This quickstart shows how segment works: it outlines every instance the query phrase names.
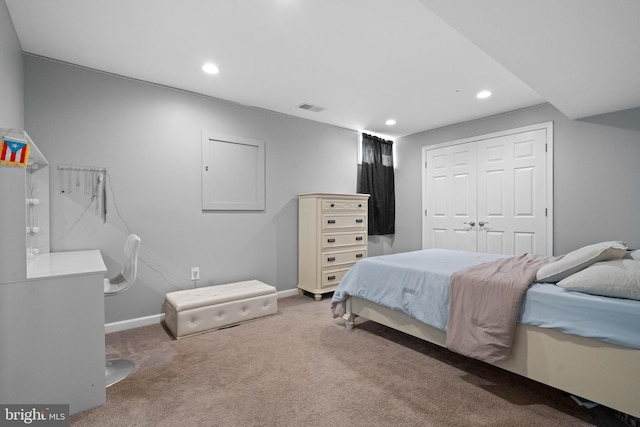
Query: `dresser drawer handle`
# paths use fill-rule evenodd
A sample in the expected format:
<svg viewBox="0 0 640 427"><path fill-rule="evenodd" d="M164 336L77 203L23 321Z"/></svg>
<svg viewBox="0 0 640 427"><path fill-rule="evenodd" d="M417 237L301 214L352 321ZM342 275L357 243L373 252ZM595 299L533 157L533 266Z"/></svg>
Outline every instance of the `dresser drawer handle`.
<svg viewBox="0 0 640 427"><path fill-rule="evenodd" d="M329 262L335 261L337 259L334 257L328 257L327 260Z"/></svg>
<svg viewBox="0 0 640 427"><path fill-rule="evenodd" d="M337 279L336 278L336 276L334 275L330 276L329 275L327 279L329 280L329 281Z"/></svg>
<svg viewBox="0 0 640 427"><path fill-rule="evenodd" d="M335 205L336 204L332 203L331 202L330 207L335 207Z"/></svg>
<svg viewBox="0 0 640 427"><path fill-rule="evenodd" d="M363 254L361 253L359 253L355 255L357 259L358 258L362 258L363 256Z"/></svg>
<svg viewBox="0 0 640 427"><path fill-rule="evenodd" d="M362 206L362 204L358 204L358 207L361 208Z"/></svg>
<svg viewBox="0 0 640 427"><path fill-rule="evenodd" d="M356 219L356 223L363 223L363 219Z"/></svg>
<svg viewBox="0 0 640 427"><path fill-rule="evenodd" d="M355 240L358 241L362 241L363 239L363 237L362 236L359 236L355 237Z"/></svg>
<svg viewBox="0 0 640 427"><path fill-rule="evenodd" d="M334 238L331 238L327 239L327 242L330 243L335 243L336 241L336 239Z"/></svg>
<svg viewBox="0 0 640 427"><path fill-rule="evenodd" d="M331 220L331 219L327 221L329 225L330 224L335 224L336 222L335 220Z"/></svg>

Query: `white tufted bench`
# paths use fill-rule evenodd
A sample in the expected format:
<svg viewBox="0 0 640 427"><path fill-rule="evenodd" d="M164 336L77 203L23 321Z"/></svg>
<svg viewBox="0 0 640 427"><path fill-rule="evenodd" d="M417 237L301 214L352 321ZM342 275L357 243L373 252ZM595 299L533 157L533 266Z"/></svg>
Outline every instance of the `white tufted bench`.
<svg viewBox="0 0 640 427"><path fill-rule="evenodd" d="M242 282L191 289L167 293L165 299L165 317L164 322L173 335L178 339L237 324L249 320L277 313L277 303L276 288L256 280Z"/></svg>

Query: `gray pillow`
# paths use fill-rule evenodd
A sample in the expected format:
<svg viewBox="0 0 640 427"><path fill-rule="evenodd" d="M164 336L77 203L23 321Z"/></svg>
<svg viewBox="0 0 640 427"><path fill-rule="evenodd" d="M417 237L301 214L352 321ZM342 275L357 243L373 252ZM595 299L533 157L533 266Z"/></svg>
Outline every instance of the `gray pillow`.
<svg viewBox="0 0 640 427"><path fill-rule="evenodd" d="M591 265L597 262L623 258L626 253L626 243L619 241L608 241L594 244L582 247L565 255L561 259L545 265L538 270L536 277L538 282L548 282L553 283L558 282L571 275L578 272Z"/></svg>
<svg viewBox="0 0 640 427"><path fill-rule="evenodd" d="M596 263L558 282L557 285L569 290L592 294L605 296L640 300L640 260L630 259L619 259Z"/></svg>

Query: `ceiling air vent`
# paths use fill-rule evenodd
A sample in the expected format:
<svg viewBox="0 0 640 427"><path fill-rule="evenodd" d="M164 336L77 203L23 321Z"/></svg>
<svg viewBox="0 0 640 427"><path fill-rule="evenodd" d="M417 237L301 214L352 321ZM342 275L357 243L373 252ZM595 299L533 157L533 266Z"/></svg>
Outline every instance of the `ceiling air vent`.
<svg viewBox="0 0 640 427"><path fill-rule="evenodd" d="M320 112L326 109L323 107L315 106L311 104L305 103L304 103L300 105L299 104L298 108L315 112Z"/></svg>

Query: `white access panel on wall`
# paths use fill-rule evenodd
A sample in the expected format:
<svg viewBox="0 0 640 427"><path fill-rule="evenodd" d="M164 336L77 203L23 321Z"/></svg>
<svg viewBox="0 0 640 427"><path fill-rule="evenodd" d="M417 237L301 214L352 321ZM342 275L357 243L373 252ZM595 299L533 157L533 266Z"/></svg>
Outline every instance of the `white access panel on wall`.
<svg viewBox="0 0 640 427"><path fill-rule="evenodd" d="M258 211L265 209L265 146L263 141L249 138L225 135L206 131L202 132L202 210L225 210Z"/></svg>
<svg viewBox="0 0 640 427"><path fill-rule="evenodd" d="M545 123L423 148L424 169L423 174L423 248L442 248L508 254L532 253L551 256L553 249L553 231L552 210L553 194L552 156L553 128L552 123Z"/></svg>

